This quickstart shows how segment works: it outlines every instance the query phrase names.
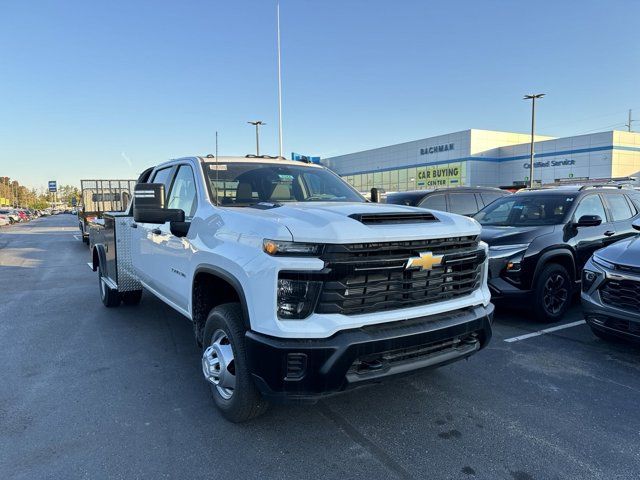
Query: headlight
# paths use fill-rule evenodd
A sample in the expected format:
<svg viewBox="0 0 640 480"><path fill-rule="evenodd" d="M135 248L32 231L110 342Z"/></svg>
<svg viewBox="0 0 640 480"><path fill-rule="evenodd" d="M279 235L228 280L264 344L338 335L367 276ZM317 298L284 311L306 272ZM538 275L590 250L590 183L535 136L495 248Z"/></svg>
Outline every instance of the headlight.
<svg viewBox="0 0 640 480"><path fill-rule="evenodd" d="M601 257L596 254L595 253L592 257L593 262L602 267L613 270L615 269L615 265L612 263L605 260Z"/></svg>
<svg viewBox="0 0 640 480"><path fill-rule="evenodd" d="M285 256L314 256L319 254L322 246L318 244L294 242L265 239L263 241L263 250L268 254L274 256L284 255Z"/></svg>
<svg viewBox="0 0 640 480"><path fill-rule="evenodd" d="M529 246L529 244L512 244L508 245L489 246L489 258L498 258L509 257L519 252L526 250Z"/></svg>
<svg viewBox="0 0 640 480"><path fill-rule="evenodd" d="M285 319L303 319L310 315L316 303L322 282L316 281L285 279L279 279L277 291L277 309L279 317Z"/></svg>

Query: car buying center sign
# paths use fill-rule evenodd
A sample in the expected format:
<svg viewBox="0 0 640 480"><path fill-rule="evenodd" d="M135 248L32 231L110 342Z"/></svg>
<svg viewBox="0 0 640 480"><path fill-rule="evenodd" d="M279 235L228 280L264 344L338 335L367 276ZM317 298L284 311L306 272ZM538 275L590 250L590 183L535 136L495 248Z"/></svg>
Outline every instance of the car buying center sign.
<svg viewBox="0 0 640 480"><path fill-rule="evenodd" d="M55 181L50 181L49 180L48 185L49 192L56 192L57 190L57 182Z"/></svg>
<svg viewBox="0 0 640 480"><path fill-rule="evenodd" d="M418 187L441 187L456 186L462 184L465 172L466 165L459 163L442 164L440 165L421 167L417 167L417 175L416 182Z"/></svg>

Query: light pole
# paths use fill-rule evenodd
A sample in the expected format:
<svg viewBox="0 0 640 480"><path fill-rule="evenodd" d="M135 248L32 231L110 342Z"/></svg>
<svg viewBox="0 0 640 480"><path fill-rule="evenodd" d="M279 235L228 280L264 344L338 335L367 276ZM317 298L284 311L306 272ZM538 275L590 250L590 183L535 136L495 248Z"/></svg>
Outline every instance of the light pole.
<svg viewBox="0 0 640 480"><path fill-rule="evenodd" d="M259 127L267 124L261 121L250 121L246 123L256 126L255 127L256 133L256 156L260 156L259 149Z"/></svg>
<svg viewBox="0 0 640 480"><path fill-rule="evenodd" d="M534 147L535 125L535 101L545 96L544 92L537 94L528 94L523 97L523 99L528 100L532 100L531 132L530 160L530 168L529 183L529 187L532 188L534 184Z"/></svg>

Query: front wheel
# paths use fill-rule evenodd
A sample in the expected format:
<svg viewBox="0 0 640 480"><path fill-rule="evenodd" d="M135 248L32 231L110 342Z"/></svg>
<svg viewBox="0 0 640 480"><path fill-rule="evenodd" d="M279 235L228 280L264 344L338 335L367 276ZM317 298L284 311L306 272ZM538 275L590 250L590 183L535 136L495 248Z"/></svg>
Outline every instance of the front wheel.
<svg viewBox="0 0 640 480"><path fill-rule="evenodd" d="M571 302L572 288L570 276L567 271L563 266L556 264L549 264L543 268L535 283L534 301L533 310L537 319L548 323L558 321L563 317Z"/></svg>
<svg viewBox="0 0 640 480"><path fill-rule="evenodd" d="M268 404L256 387L248 370L244 340L245 331L242 311L239 304L232 303L220 305L212 309L205 324L203 340L202 368L205 379L209 382L214 402L226 419L235 423L243 422L259 416L267 410Z"/></svg>

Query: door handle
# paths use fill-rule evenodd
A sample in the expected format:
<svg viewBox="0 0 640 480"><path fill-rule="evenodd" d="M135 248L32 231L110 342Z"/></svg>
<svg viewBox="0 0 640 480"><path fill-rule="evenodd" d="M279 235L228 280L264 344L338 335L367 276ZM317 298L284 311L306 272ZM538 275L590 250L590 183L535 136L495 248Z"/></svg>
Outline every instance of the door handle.
<svg viewBox="0 0 640 480"><path fill-rule="evenodd" d="M616 233L613 231L609 230L604 232L604 235L608 237L612 236Z"/></svg>
<svg viewBox="0 0 640 480"><path fill-rule="evenodd" d="M158 228L156 228L152 230L152 232L154 235L158 235L162 234L162 231Z"/></svg>
<svg viewBox="0 0 640 480"><path fill-rule="evenodd" d="M129 227L134 228L138 228L138 225L135 223L133 223L129 225L131 226Z"/></svg>

